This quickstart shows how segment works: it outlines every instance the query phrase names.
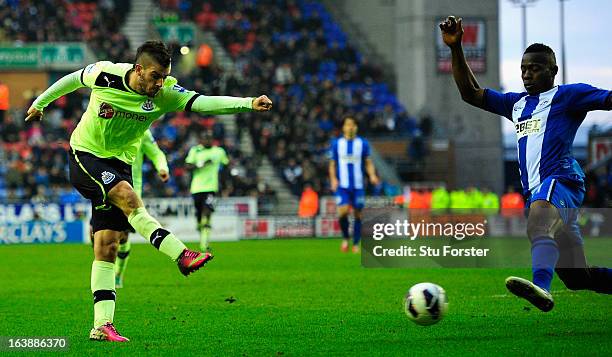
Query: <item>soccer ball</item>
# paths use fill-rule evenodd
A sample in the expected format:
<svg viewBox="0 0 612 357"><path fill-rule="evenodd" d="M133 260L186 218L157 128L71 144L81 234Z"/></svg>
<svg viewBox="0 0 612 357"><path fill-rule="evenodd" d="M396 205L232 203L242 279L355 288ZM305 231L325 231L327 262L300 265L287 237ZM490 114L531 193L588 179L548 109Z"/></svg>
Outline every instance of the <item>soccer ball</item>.
<svg viewBox="0 0 612 357"><path fill-rule="evenodd" d="M404 310L409 319L417 324L426 326L434 324L440 321L448 310L448 303L445 291L442 287L432 283L425 282L414 285L410 288L405 298Z"/></svg>

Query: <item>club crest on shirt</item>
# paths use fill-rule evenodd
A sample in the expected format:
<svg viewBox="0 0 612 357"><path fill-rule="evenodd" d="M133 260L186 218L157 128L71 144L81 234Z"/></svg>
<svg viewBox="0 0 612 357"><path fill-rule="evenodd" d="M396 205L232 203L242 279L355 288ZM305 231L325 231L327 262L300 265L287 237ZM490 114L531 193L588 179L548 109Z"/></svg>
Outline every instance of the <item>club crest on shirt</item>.
<svg viewBox="0 0 612 357"><path fill-rule="evenodd" d="M114 180L116 176L114 174L107 171L103 171L105 172L102 172L101 177L104 184L108 184Z"/></svg>
<svg viewBox="0 0 612 357"><path fill-rule="evenodd" d="M113 107L109 103L103 102L100 104L98 116L105 119L109 119L113 117L115 112Z"/></svg>
<svg viewBox="0 0 612 357"><path fill-rule="evenodd" d="M154 104L152 100L151 99L147 99L142 105L141 108L145 111L152 111L154 108Z"/></svg>
<svg viewBox="0 0 612 357"><path fill-rule="evenodd" d="M527 120L516 123L515 126L517 138L521 138L532 134L539 133L542 127L540 118L533 118Z"/></svg>

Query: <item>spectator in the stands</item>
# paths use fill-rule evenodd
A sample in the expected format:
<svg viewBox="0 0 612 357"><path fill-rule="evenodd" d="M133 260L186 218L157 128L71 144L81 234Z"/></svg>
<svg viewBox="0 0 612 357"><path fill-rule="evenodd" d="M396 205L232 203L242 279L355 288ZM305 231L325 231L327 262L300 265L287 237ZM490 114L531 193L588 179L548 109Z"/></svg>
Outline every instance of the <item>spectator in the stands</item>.
<svg viewBox="0 0 612 357"><path fill-rule="evenodd" d="M9 95L10 93L8 85L4 83L0 79L0 123L4 122L4 118L6 117L6 114L10 108L9 103Z"/></svg>
<svg viewBox="0 0 612 357"><path fill-rule="evenodd" d="M432 136L433 132L433 120L430 115L426 115L424 116L423 116L420 123L419 128L423 136L423 137L428 138Z"/></svg>
<svg viewBox="0 0 612 357"><path fill-rule="evenodd" d="M107 0L99 2L88 1L78 2L55 0L45 0L43 1L21 1L13 2L11 6L0 6L0 33L4 33L5 41L17 43L37 42L41 43L50 42L73 42L86 41L98 57L117 62L129 62L132 57L127 37L119 32L130 7L130 0ZM44 19L44 21L31 21L32 16L38 19Z"/></svg>
<svg viewBox="0 0 612 357"><path fill-rule="evenodd" d="M301 166L297 164L296 160L294 158L290 158L287 164L283 170L283 175L285 179L290 186L291 190L293 194L298 195L300 191L302 181L302 177L303 171Z"/></svg>
<svg viewBox="0 0 612 357"><path fill-rule="evenodd" d="M298 212L299 217L306 218L310 218L315 217L318 212L319 201L319 197L317 192L312 187L311 183L307 182L304 185L304 189L301 195Z"/></svg>
<svg viewBox="0 0 612 357"><path fill-rule="evenodd" d="M2 137L3 141L7 143L17 143L20 139L20 129L14 121L12 115L8 115L4 117L4 122L1 127Z"/></svg>

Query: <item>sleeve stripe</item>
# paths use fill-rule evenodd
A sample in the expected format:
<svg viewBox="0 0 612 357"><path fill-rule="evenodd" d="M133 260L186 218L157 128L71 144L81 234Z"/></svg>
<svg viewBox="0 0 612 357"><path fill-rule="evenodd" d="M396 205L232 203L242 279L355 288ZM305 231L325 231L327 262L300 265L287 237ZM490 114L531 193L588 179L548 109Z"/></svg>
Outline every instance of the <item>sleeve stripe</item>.
<svg viewBox="0 0 612 357"><path fill-rule="evenodd" d="M83 68L80 75L80 80L83 85L86 86L86 84L84 82L84 72L85 68Z"/></svg>
<svg viewBox="0 0 612 357"><path fill-rule="evenodd" d="M197 97L201 96L199 95L201 94L197 93L196 94L192 96L190 100L186 103L185 107L185 111L191 111L192 107L193 104Z"/></svg>

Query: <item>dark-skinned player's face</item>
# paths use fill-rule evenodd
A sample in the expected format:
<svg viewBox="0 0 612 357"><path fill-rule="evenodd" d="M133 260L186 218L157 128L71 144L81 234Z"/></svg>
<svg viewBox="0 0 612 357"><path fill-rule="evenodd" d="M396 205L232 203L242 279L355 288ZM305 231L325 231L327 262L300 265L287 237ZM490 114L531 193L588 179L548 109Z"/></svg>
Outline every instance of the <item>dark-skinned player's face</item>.
<svg viewBox="0 0 612 357"><path fill-rule="evenodd" d="M208 148L212 146L213 140L213 138L212 133L207 132L202 134L200 138L201 139L200 141L203 146Z"/></svg>
<svg viewBox="0 0 612 357"><path fill-rule="evenodd" d="M143 65L137 64L136 67L136 72L138 76L138 84L139 88L136 88L139 92L150 97L154 97L159 91L163 85L164 80L170 74L170 67L165 68L159 64L153 61L151 61Z"/></svg>
<svg viewBox="0 0 612 357"><path fill-rule="evenodd" d="M553 57L545 53L540 52L536 53L527 53L523 55L521 65L521 76L525 88L528 94L533 95L545 92L553 88L554 84L554 78L558 71L558 68Z"/></svg>
<svg viewBox="0 0 612 357"><path fill-rule="evenodd" d="M356 136L357 130L357 125L354 119L350 118L351 119L346 119L343 124L342 131L344 136L348 138L353 138Z"/></svg>

